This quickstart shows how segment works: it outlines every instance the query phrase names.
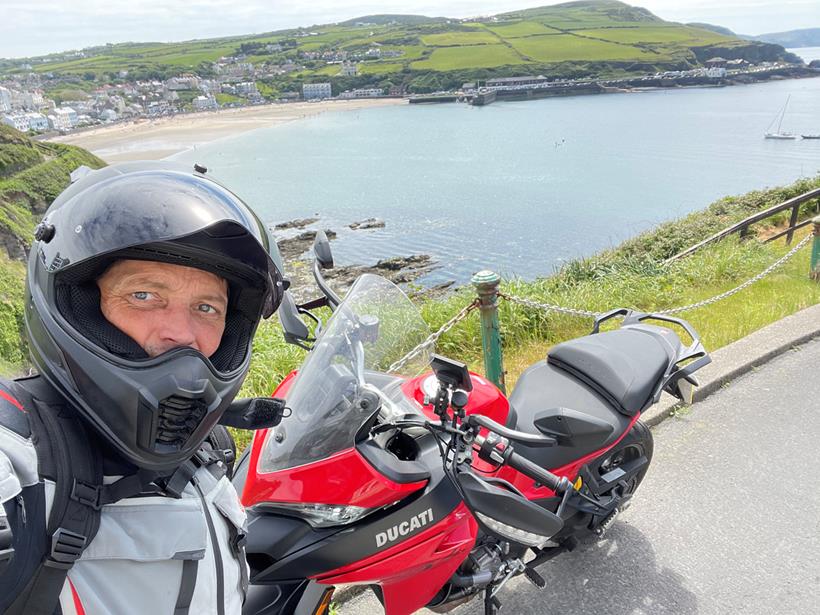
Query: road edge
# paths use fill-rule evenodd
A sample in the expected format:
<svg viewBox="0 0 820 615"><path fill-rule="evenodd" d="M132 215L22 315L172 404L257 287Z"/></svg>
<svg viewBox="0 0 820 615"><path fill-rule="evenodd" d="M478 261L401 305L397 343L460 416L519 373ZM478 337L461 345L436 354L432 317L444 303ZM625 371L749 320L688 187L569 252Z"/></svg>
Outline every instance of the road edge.
<svg viewBox="0 0 820 615"><path fill-rule="evenodd" d="M792 349L820 337L820 304L816 304L791 315L787 316L711 353L712 363L698 372L697 377L702 384L695 390L693 403L697 403L713 394L732 381ZM644 413L640 419L650 427L655 427L667 419L673 417L688 406L665 392L659 402Z"/></svg>

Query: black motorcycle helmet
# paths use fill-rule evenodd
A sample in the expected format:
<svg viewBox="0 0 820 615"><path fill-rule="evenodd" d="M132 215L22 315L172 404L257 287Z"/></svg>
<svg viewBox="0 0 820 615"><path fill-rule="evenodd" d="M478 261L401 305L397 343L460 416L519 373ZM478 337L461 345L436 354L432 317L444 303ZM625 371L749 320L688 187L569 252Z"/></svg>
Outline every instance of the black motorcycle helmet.
<svg viewBox="0 0 820 615"><path fill-rule="evenodd" d="M238 392L249 367L253 335L261 319L269 316L278 308L285 286L280 255L261 220L235 195L203 173L203 167L190 168L154 162L116 164L90 173L77 180L55 200L36 229L27 271L25 323L32 361L39 371L124 458L139 467L158 472L170 472L195 453ZM152 358L131 338L103 318L96 278L119 259L151 260L198 268L218 275L228 282L228 303L224 332L219 347L209 358L193 348L179 347Z"/></svg>

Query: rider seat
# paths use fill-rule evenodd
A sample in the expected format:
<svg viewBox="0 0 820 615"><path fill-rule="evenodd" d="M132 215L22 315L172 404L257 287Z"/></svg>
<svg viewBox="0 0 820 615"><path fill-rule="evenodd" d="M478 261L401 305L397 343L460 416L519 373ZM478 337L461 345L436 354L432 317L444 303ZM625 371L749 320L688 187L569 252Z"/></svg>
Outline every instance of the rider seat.
<svg viewBox="0 0 820 615"><path fill-rule="evenodd" d="M627 416L633 416L650 404L660 381L677 355L674 344L678 339L674 332L666 328L643 325L639 327L621 329L578 338L555 346L548 355L548 362L569 373L592 388L606 399L620 412Z"/></svg>
<svg viewBox="0 0 820 615"><path fill-rule="evenodd" d="M649 325L640 326L586 336L557 345L550 352L547 360L536 363L523 373L509 399L510 409L507 425L523 432L548 435L556 439L557 445L548 447L515 443L515 450L543 468L556 469L585 455L612 445L627 430L635 414L651 403L654 392L676 353L673 349L677 336L670 330ZM675 338L667 338L662 331L668 331Z"/></svg>

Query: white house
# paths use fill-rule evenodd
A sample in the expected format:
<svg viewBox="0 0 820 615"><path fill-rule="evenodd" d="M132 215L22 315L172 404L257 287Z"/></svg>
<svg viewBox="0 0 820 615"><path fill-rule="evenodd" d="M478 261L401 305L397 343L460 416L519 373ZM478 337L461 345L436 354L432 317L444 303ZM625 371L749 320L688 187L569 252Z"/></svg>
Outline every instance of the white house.
<svg viewBox="0 0 820 615"><path fill-rule="evenodd" d="M384 90L380 88L361 88L343 92L338 97L347 99L352 98L362 98L384 96Z"/></svg>
<svg viewBox="0 0 820 615"><path fill-rule="evenodd" d="M11 100L11 93L7 88L0 86L0 112L7 112L11 111L12 107Z"/></svg>
<svg viewBox="0 0 820 615"><path fill-rule="evenodd" d="M202 111L216 109L220 108L218 104L214 97L209 95L210 96L198 96L193 99L192 103L194 110L198 111Z"/></svg>
<svg viewBox="0 0 820 615"><path fill-rule="evenodd" d="M48 117L48 122L53 130L66 131L75 127L78 122L78 115L74 109L70 107L61 107L53 110L51 114Z"/></svg>
<svg viewBox="0 0 820 615"><path fill-rule="evenodd" d="M4 114L2 117L2 122L7 125L12 127L22 132L27 132L30 126L28 117L23 114L16 113L14 114Z"/></svg>
<svg viewBox="0 0 820 615"><path fill-rule="evenodd" d="M329 98L332 96L330 83L303 83L302 93L305 100Z"/></svg>
<svg viewBox="0 0 820 615"><path fill-rule="evenodd" d="M22 93L22 106L27 109L34 110L40 109L44 104L44 99L41 91L34 90L34 91Z"/></svg>
<svg viewBox="0 0 820 615"><path fill-rule="evenodd" d="M355 76L358 74L357 65L353 62L343 62L341 69L339 73L340 76Z"/></svg>
<svg viewBox="0 0 820 615"><path fill-rule="evenodd" d="M45 131L49 130L49 123L47 118L43 115L39 113L32 112L25 114L28 119L29 123L29 130L40 131Z"/></svg>
<svg viewBox="0 0 820 615"><path fill-rule="evenodd" d="M248 82L243 82L235 84L236 94L241 95L249 96L253 94L258 94L258 90L255 82L250 81Z"/></svg>

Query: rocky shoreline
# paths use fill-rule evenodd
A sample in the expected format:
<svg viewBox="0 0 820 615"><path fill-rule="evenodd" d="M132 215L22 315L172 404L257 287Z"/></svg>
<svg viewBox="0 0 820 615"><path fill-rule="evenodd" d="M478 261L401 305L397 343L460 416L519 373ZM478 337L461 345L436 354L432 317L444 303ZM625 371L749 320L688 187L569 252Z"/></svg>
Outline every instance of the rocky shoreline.
<svg viewBox="0 0 820 615"><path fill-rule="evenodd" d="M415 254L407 256L398 256L380 260L373 264L338 265L324 272L326 278L337 293L343 295L360 275L370 273L380 275L409 290L412 295L435 296L447 292L456 282L450 281L430 287L419 288L411 287L418 279L440 266L430 254ZM270 227L276 241L285 264L286 275L291 282L291 291L298 304L320 296L320 292L314 281L312 270L313 262L311 248L318 230L305 228L320 222L319 216L276 223ZM384 228L385 222L375 218L349 223L346 227L354 231L370 230ZM331 241L338 237L337 232L331 229L323 229ZM301 231L294 235L287 231Z"/></svg>

